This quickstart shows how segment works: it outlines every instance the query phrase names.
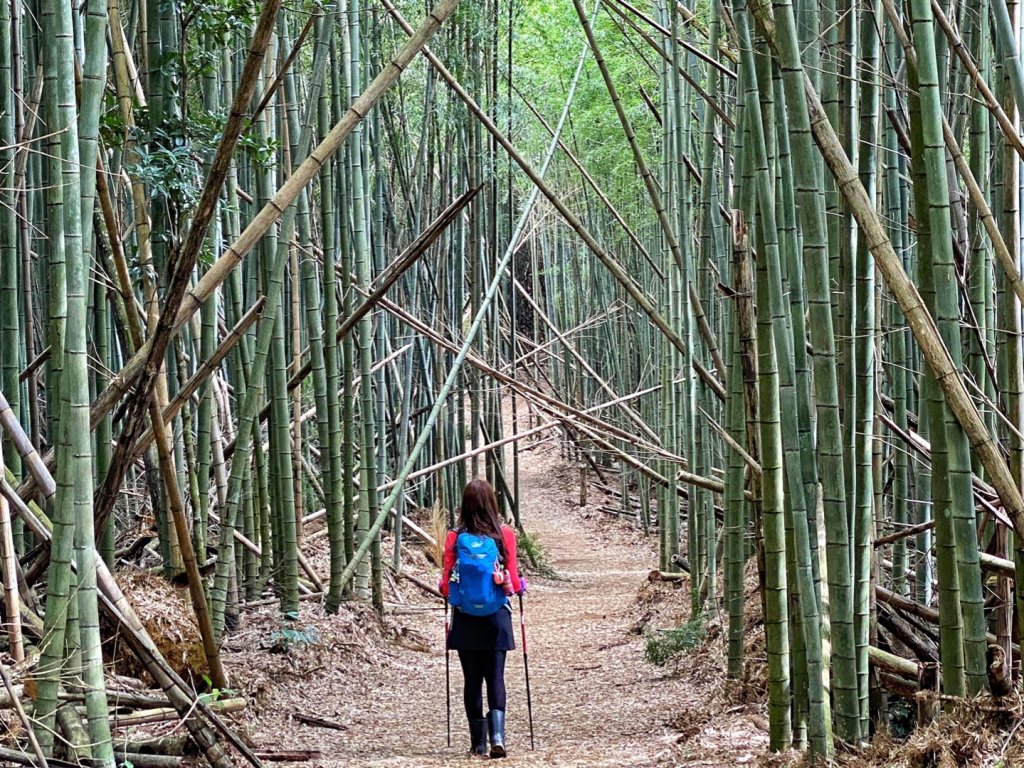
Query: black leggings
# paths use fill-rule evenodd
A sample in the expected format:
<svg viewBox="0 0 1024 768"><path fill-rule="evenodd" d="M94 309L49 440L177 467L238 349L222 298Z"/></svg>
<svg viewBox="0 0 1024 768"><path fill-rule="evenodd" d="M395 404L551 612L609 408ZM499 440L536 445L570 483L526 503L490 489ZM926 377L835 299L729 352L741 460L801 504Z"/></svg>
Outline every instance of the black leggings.
<svg viewBox="0 0 1024 768"><path fill-rule="evenodd" d="M506 650L459 650L458 654L464 677L464 704L468 720L483 719L482 696L482 685L486 681L489 710L506 710L506 692L504 678L504 671L506 656Z"/></svg>

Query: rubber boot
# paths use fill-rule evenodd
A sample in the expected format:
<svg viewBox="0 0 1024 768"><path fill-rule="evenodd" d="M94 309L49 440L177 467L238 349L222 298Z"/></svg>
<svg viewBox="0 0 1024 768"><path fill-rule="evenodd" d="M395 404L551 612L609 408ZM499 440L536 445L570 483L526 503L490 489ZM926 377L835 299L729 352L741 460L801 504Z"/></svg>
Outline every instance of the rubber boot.
<svg viewBox="0 0 1024 768"><path fill-rule="evenodd" d="M471 747L470 752L471 756L486 756L488 753L487 728L487 720L483 719L469 721L471 740Z"/></svg>
<svg viewBox="0 0 1024 768"><path fill-rule="evenodd" d="M488 713L488 717L490 740L490 758L502 758L506 757L505 740L505 714L504 710L492 710Z"/></svg>

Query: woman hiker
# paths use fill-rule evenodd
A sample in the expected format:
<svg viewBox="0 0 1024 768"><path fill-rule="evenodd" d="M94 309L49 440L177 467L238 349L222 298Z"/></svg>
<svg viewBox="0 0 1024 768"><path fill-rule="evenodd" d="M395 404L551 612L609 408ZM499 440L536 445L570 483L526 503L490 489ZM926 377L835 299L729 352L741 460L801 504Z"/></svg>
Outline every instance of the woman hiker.
<svg viewBox="0 0 1024 768"><path fill-rule="evenodd" d="M525 578L519 578L515 530L502 524L493 488L485 480L474 479L465 487L459 517L459 527L448 532L445 542L440 589L454 609L446 647L457 651L464 678L464 704L471 735L471 754L487 756L490 738L490 758L505 758L505 719L506 697L504 670L507 651L515 649L509 594L523 594L527 586ZM485 720L482 703L482 686L486 681L489 712Z"/></svg>

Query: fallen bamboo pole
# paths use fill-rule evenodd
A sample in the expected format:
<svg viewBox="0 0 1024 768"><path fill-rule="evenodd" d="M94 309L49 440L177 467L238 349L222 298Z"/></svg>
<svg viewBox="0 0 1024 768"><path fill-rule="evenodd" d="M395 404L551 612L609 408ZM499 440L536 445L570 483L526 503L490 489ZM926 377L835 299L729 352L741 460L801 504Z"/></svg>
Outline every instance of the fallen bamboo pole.
<svg viewBox="0 0 1024 768"><path fill-rule="evenodd" d="M934 519L928 522L906 527L894 533L878 538L873 541L873 546L876 548L896 541L905 538L911 537L932 529L935 525Z"/></svg>
<svg viewBox="0 0 1024 768"><path fill-rule="evenodd" d="M245 758L256 767L260 768L261 764L249 748L202 702L194 699L194 693L169 666L129 603L99 554L93 547L93 554L100 605L124 631L124 637L158 685L165 691L169 700L178 712L196 744L215 768L231 768L231 762L214 735L203 721L196 716L196 710L200 711L218 730L228 738ZM25 502L11 490L5 476L0 487L25 524L43 543L48 544L52 538L51 524L42 511ZM31 444L18 422L12 418L0 419L0 423L16 447L25 446L34 454ZM55 481L35 454L37 461L25 463L27 470L35 475L38 486L43 489L55 487ZM0 418L3 415L4 400L0 405ZM17 502L13 502L8 493L12 493Z"/></svg>
<svg viewBox="0 0 1024 768"><path fill-rule="evenodd" d="M896 610L916 617L934 625L939 625L939 614L938 610L923 605L876 584L875 589L875 597L878 602L887 604ZM992 633L987 633L986 637L989 643L997 643L996 636ZM1015 657L1020 653L1019 644L1012 644L1012 651Z"/></svg>
<svg viewBox="0 0 1024 768"><path fill-rule="evenodd" d="M878 669L882 669L906 678L917 680L919 664L883 650L874 646L869 646L869 662Z"/></svg>
<svg viewBox="0 0 1024 768"><path fill-rule="evenodd" d="M146 724L171 721L179 716L177 710L171 706L137 711L129 714L114 714L112 720L112 726L116 728L124 728ZM248 702L243 698L231 698L209 702L210 709L220 713L238 712L246 708Z"/></svg>
<svg viewBox="0 0 1024 768"><path fill-rule="evenodd" d="M435 597L443 599L443 595L437 588L432 586L403 570L397 571L389 565L390 570L395 573L400 578L407 580L427 594Z"/></svg>

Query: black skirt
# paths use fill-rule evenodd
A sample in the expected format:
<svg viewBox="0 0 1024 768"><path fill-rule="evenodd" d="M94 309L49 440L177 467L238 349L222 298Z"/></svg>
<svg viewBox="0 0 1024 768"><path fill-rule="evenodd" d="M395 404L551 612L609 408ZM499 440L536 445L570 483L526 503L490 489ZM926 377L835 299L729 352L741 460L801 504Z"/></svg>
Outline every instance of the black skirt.
<svg viewBox="0 0 1024 768"><path fill-rule="evenodd" d="M447 641L447 648L453 650L502 650L507 651L516 649L512 623L511 605L507 604L497 612L489 616L476 616L464 613L457 608L453 609L452 622Z"/></svg>

